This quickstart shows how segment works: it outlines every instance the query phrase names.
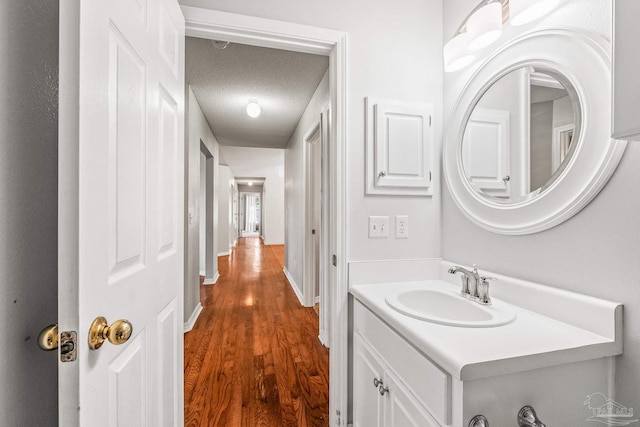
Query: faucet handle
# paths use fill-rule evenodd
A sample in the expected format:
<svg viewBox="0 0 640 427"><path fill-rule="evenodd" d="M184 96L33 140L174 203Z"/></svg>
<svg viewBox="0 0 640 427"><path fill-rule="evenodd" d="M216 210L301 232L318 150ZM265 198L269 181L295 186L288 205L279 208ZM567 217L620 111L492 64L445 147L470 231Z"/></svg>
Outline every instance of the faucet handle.
<svg viewBox="0 0 640 427"><path fill-rule="evenodd" d="M547 427L538 417L533 407L527 405L522 407L517 416L518 424L521 427Z"/></svg>
<svg viewBox="0 0 640 427"><path fill-rule="evenodd" d="M478 301L480 304L489 305L491 304L491 299L489 296L489 281L493 281L497 278L489 277L480 277L477 285Z"/></svg>

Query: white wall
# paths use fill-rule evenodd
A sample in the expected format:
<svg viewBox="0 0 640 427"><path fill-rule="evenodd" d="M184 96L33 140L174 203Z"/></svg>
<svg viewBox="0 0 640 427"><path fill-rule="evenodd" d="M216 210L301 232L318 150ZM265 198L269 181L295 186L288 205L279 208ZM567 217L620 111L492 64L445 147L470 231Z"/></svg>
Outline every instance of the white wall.
<svg viewBox="0 0 640 427"><path fill-rule="evenodd" d="M218 174L219 145L190 87L186 91L187 100L186 105L187 140L185 158L185 248L184 321L188 320L200 301L199 281L200 225L200 145L202 141L214 158L214 178L212 184L215 190ZM214 191L213 204L211 208L214 234L208 237L213 239L213 271L215 275L218 270L217 258L218 244L215 234L217 227L217 191Z"/></svg>
<svg viewBox="0 0 640 427"><path fill-rule="evenodd" d="M302 295L303 278L304 274L303 267L304 253L305 219L304 213L306 208L305 199L305 143L304 138L311 129L318 123L322 109L329 101L329 82L328 73L325 74L300 119L288 143L285 153L285 198L286 202L285 213L285 267Z"/></svg>
<svg viewBox="0 0 640 427"><path fill-rule="evenodd" d="M365 128L364 97L371 96L408 101L429 102L435 106L434 123L441 123L442 83L442 0L397 0L392 2L385 0L329 0L318 2L291 0L273 0L265 3L248 0L181 0L182 4L340 30L348 33L348 74L347 171L347 239L348 261L362 260L420 258L437 257L440 253L440 210L438 182L434 198L412 197L365 196ZM368 239L367 216L372 215L395 215L409 214L409 239ZM441 140L441 126L436 126L434 136L436 141ZM437 164L433 176L440 176ZM391 225L392 236L395 228Z"/></svg>
<svg viewBox="0 0 640 427"><path fill-rule="evenodd" d="M231 183L232 175L229 167L225 165L220 165L217 184L218 194L218 228L217 232L218 250L218 255L228 255L230 248L230 237L232 224L231 209L231 198L233 195L233 188Z"/></svg>
<svg viewBox="0 0 640 427"><path fill-rule="evenodd" d="M265 177L263 196L261 203L263 214L262 232L265 244L284 244L284 149L220 146L220 151L227 162L234 177Z"/></svg>
<svg viewBox="0 0 640 427"><path fill-rule="evenodd" d="M1 424L8 426L58 426L57 356L55 352L44 352L38 348L37 337L42 328L57 321L57 199L58 7L58 1L36 0L25 2L4 1L0 3L0 116L0 138L2 146L0 154L0 323L3 327L0 355L0 404Z"/></svg>
<svg viewBox="0 0 640 427"><path fill-rule="evenodd" d="M620 302L625 303L624 326L624 355L617 359L615 400L628 407L640 408L640 200L638 189L640 178L640 144L632 143L628 148L617 171L598 197L576 216L564 223L547 231L527 236L504 236L487 232L472 224L459 210L445 189L443 196L443 255L448 260L469 265L477 262L480 268ZM568 0L561 3L554 15L538 23L539 27L556 25L590 29L608 38L610 34L611 1L602 0ZM444 4L445 41L452 36L461 21L476 4L477 0L447 0ZM449 114L464 82L471 70L445 75L445 115ZM582 410L583 396L562 396L570 410ZM512 26L507 31L517 31Z"/></svg>

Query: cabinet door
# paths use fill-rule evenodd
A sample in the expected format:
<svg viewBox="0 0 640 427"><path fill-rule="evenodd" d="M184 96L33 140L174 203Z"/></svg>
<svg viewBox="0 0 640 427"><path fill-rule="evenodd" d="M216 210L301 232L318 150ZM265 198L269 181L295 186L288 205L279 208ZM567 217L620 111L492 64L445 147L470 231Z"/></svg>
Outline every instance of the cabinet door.
<svg viewBox="0 0 640 427"><path fill-rule="evenodd" d="M424 408L402 384L390 374L388 372L384 379L385 385L389 390L384 396L385 425L388 427L442 427L428 413Z"/></svg>
<svg viewBox="0 0 640 427"><path fill-rule="evenodd" d="M354 427L383 427L382 397L374 383L374 380L383 380L383 368L379 361L368 348L357 332L354 336L354 375L353 394L354 404L353 423Z"/></svg>

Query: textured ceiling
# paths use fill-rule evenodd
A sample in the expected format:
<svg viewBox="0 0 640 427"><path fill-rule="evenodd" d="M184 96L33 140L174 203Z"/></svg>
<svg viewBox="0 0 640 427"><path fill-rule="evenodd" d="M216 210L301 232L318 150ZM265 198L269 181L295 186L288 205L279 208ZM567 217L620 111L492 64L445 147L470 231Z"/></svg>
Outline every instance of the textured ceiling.
<svg viewBox="0 0 640 427"><path fill-rule="evenodd" d="M328 67L328 57L231 43L224 49L217 49L210 40L186 37L186 77L219 143L223 145L253 147L285 148L304 110ZM258 118L250 118L246 113L246 105L251 100L257 100L263 111Z"/></svg>

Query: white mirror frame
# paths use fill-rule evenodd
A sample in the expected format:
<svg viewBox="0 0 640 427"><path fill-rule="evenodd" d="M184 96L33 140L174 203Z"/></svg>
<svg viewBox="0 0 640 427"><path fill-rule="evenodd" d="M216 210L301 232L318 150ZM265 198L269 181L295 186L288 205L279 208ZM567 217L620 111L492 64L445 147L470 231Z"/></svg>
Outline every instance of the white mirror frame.
<svg viewBox="0 0 640 427"><path fill-rule="evenodd" d="M529 234L542 231L555 226L575 215L595 197L613 174L624 152L627 141L611 140L611 75L610 42L600 37L572 30L559 29L539 31L523 35L500 47L478 68L464 88L451 114L443 149L443 163L446 180L453 199L466 216L482 228L497 233L511 235ZM582 110L582 126L579 133L578 145L566 168L548 188L527 200L511 204L495 202L477 192L466 179L462 165L462 143L465 126L474 107L482 95L499 79L510 72L524 66L530 66L554 69L568 78L576 89Z"/></svg>

